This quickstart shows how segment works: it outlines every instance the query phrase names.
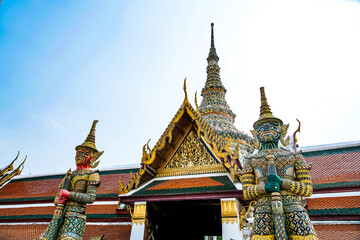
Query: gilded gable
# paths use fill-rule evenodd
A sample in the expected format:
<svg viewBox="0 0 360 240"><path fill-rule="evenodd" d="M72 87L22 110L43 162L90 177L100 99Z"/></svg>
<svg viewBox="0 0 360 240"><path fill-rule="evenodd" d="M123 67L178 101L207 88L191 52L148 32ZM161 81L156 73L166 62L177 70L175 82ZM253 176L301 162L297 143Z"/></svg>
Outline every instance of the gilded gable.
<svg viewBox="0 0 360 240"><path fill-rule="evenodd" d="M198 139L197 135L195 131L191 130L184 139L168 162L164 165L162 169L159 169L159 176L174 175L182 175L199 173L203 173L218 172L225 171L224 167L216 161L206 148L202 141Z"/></svg>

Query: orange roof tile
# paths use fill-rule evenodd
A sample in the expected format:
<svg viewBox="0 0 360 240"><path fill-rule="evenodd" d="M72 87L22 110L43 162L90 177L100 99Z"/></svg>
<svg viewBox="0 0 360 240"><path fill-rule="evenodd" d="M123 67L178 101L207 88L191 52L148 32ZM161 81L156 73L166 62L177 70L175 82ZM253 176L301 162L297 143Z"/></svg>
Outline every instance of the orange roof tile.
<svg viewBox="0 0 360 240"><path fill-rule="evenodd" d="M0 216L12 216L33 215L53 215L55 210L55 204L54 206L38 207L34 207L12 208L8 208L0 209ZM117 206L116 204L112 205L97 205L89 204L87 208L87 214L116 214L116 210Z"/></svg>
<svg viewBox="0 0 360 240"><path fill-rule="evenodd" d="M330 154L326 155L318 155L314 154L313 156L309 153L304 153L305 158L307 163L312 163L313 165L311 173L312 180L314 184L320 184L340 182L360 181L360 151L349 151L351 152L346 152Z"/></svg>
<svg viewBox="0 0 360 240"><path fill-rule="evenodd" d="M62 178L50 178L53 176L48 176L43 179L35 180L30 179L32 178L22 179L18 179L9 183L0 189L0 199L32 198L48 198L52 199L57 193L58 187L62 180ZM117 195L119 187L119 180L122 175L122 180L124 184L127 184L129 180L129 173L120 173L118 174L114 174L100 175L101 183L97 191L97 194L112 194Z"/></svg>
<svg viewBox="0 0 360 240"><path fill-rule="evenodd" d="M46 197L51 197L55 196L58 190L58 187L61 182L61 177L56 179L50 179L30 181L14 181L9 183L0 189L0 199L23 198Z"/></svg>
<svg viewBox="0 0 360 240"><path fill-rule="evenodd" d="M338 240L342 239L351 240L359 240L360 238L360 229L359 225L314 225L315 230L320 240Z"/></svg>
<svg viewBox="0 0 360 240"><path fill-rule="evenodd" d="M50 206L48 207L34 207L14 208L10 208L0 209L0 216L14 216L33 215L53 215L55 210L55 206Z"/></svg>
<svg viewBox="0 0 360 240"><path fill-rule="evenodd" d="M306 203L308 204L308 209L331 209L352 208L359 208L360 206L360 196L352 196L350 197L337 197L317 198L312 198L306 199Z"/></svg>
<svg viewBox="0 0 360 240"><path fill-rule="evenodd" d="M105 235L104 239L109 240L129 240L131 232L131 225L105 225L107 226L99 225L87 225L85 230L84 239L88 239L92 237L98 236L102 234L106 234ZM29 239L37 239L41 233L45 231L47 225L43 224L44 225L1 225L1 234L0 238L8 240Z"/></svg>
<svg viewBox="0 0 360 240"><path fill-rule="evenodd" d="M219 186L223 186L224 184L217 181L211 178L207 177L203 177L199 178L192 178L176 179L168 180L146 190L150 190L171 189L178 189L185 188L200 187Z"/></svg>

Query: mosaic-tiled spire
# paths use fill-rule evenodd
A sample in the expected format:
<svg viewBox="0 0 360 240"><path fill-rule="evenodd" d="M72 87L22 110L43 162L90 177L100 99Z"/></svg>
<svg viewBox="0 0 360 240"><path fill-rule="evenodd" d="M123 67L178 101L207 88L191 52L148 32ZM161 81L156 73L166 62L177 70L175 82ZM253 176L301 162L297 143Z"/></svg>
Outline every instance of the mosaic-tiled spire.
<svg viewBox="0 0 360 240"><path fill-rule="evenodd" d="M207 70L207 79L204 87L201 94L203 97L199 110L202 116L210 123L214 123L220 120L220 121L228 124L232 124L236 115L232 111L227 103L225 99L226 90L221 81L220 74L220 68L218 64L219 57L217 55L214 42L214 25L212 22L211 27L211 45L209 54L207 59L208 63Z"/></svg>
<svg viewBox="0 0 360 240"><path fill-rule="evenodd" d="M219 58L216 52L214 40L214 25L212 22L211 27L211 45L209 54L207 60L208 64L207 69L207 77L205 85L202 90L201 95L203 98L199 108L199 111L201 115L213 129L217 132L220 137L228 139L240 140L244 140L247 142L251 141L251 138L247 135L239 131L233 124L236 116L230 108L225 98L226 90L221 81L220 74L220 68L218 64Z"/></svg>

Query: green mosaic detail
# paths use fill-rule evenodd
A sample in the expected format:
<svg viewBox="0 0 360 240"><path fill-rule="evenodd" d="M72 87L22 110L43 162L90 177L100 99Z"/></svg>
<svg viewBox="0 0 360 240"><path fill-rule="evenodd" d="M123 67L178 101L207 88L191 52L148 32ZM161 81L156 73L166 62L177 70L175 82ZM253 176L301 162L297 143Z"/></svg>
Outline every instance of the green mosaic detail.
<svg viewBox="0 0 360 240"><path fill-rule="evenodd" d="M360 181L351 181L349 182L339 182L331 183L321 184L317 184L313 185L313 189L324 189L328 188L345 187L355 187L360 186Z"/></svg>
<svg viewBox="0 0 360 240"><path fill-rule="evenodd" d="M325 156L329 155L340 154L356 152L360 152L360 146L356 146L352 147L348 147L332 149L325 150L321 150L309 152L302 152L303 157L307 158L308 157Z"/></svg>
<svg viewBox="0 0 360 240"><path fill-rule="evenodd" d="M356 215L360 214L360 208L343 208L341 209L312 209L308 210L309 215L343 215L356 214Z"/></svg>

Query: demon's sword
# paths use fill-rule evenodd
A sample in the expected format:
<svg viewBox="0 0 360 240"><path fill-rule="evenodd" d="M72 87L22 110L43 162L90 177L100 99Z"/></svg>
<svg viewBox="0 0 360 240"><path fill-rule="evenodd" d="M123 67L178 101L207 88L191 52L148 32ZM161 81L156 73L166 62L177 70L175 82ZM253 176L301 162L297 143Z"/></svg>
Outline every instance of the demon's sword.
<svg viewBox="0 0 360 240"><path fill-rule="evenodd" d="M287 240L288 238L286 231L285 222L285 217L283 209L283 205L280 193L278 192L272 192L271 195L271 199L272 215L274 223L275 231L275 239L278 240ZM274 163L275 157L272 155L268 155L266 158L268 159L268 163L267 176L271 174L277 175L275 161Z"/></svg>
<svg viewBox="0 0 360 240"><path fill-rule="evenodd" d="M63 220L64 214L64 204L62 203L57 203L55 211L52 219L44 233L40 236L39 240L56 240L59 229ZM69 190L71 175L72 174L71 169L69 169L65 176L63 185L62 189Z"/></svg>

